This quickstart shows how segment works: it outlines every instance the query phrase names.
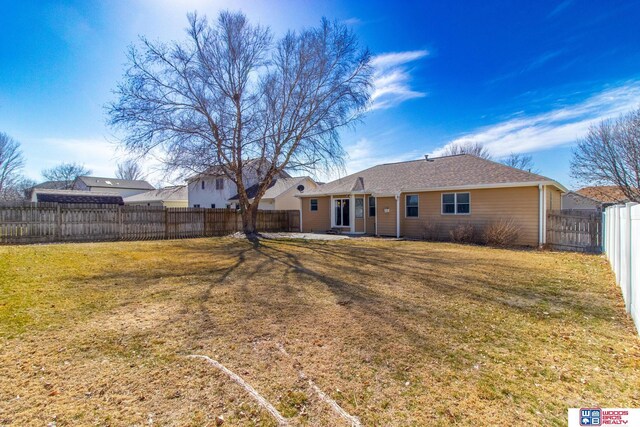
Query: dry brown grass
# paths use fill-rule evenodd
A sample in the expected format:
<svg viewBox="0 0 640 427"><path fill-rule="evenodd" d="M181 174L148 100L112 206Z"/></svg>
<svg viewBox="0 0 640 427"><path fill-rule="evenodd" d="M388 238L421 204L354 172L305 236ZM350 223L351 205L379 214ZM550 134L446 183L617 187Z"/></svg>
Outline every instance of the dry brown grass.
<svg viewBox="0 0 640 427"><path fill-rule="evenodd" d="M237 385L203 362L183 357L195 353L211 356L241 376L296 425L342 425L326 403L321 402L298 373L301 369L326 393L366 425L565 425L567 407L594 406L615 407L640 406L640 344L605 262L601 257L561 253L505 250L443 243L407 242L366 239L343 241L264 241L258 246L236 239L200 239L179 241L0 247L0 425L96 425L211 425L217 415L225 415L225 425L272 425L272 419ZM282 343L290 357L277 350Z"/></svg>

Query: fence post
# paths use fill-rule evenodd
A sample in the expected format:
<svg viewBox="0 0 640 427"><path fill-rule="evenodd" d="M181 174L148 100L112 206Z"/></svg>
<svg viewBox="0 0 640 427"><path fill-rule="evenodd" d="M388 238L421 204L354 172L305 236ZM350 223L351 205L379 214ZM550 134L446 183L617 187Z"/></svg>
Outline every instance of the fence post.
<svg viewBox="0 0 640 427"><path fill-rule="evenodd" d="M57 241L60 241L62 237L62 221L60 204L58 202L56 205L56 232L55 236Z"/></svg>
<svg viewBox="0 0 640 427"><path fill-rule="evenodd" d="M627 271L627 278L626 282L627 290L627 295L626 308L628 313L631 313L633 294L633 259L632 252L633 248L632 235L632 207L636 205L637 203L630 202L626 204L626 217L625 232L627 237L625 242L626 246L625 250Z"/></svg>

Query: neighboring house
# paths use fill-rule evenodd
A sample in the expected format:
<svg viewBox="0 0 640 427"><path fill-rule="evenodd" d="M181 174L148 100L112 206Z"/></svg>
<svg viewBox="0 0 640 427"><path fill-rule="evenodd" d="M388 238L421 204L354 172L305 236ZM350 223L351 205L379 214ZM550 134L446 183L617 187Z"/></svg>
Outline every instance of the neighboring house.
<svg viewBox="0 0 640 427"><path fill-rule="evenodd" d="M32 192L37 189L45 190L62 189L69 189L72 183L68 181L46 181L35 185L25 190L25 198L29 200L32 199Z"/></svg>
<svg viewBox="0 0 640 427"><path fill-rule="evenodd" d="M228 202L230 198L237 194L237 185L225 175L222 165L211 168L205 172L194 176L188 179L188 207L216 208L236 208L236 204ZM257 160L251 160L246 162L243 172L243 183L246 189L259 182L259 170L265 163ZM285 171L275 178L291 178Z"/></svg>
<svg viewBox="0 0 640 427"><path fill-rule="evenodd" d="M451 229L460 223L470 223L480 227L501 219L512 219L520 229L517 244L535 246L545 243L546 235L546 211L561 208L561 195L568 190L552 179L470 155L459 155L379 165L328 183L298 196L302 199L301 228L303 232L324 232L335 227L351 233L416 238L422 238L427 227L437 228L441 236L446 237Z"/></svg>
<svg viewBox="0 0 640 427"><path fill-rule="evenodd" d="M184 207L188 207L188 196L187 187L183 185L184 186L173 186L149 191L124 198L124 203L127 205L150 206L158 206L170 208Z"/></svg>
<svg viewBox="0 0 640 427"><path fill-rule="evenodd" d="M562 210L580 210L597 212L602 211L603 206L602 202L573 191L570 191L562 196Z"/></svg>
<svg viewBox="0 0 640 427"><path fill-rule="evenodd" d="M258 206L259 210L299 210L301 206L300 199L295 196L303 194L307 191L319 187L310 177L291 177L289 178L280 178L272 181L271 186L267 189ZM258 183L246 189L248 197L252 202L258 190ZM227 201L235 205L239 203L237 193Z"/></svg>
<svg viewBox="0 0 640 427"><path fill-rule="evenodd" d="M32 189L30 200L33 202L61 203L88 204L113 204L124 205L122 197L117 194L109 192L102 192L94 191L90 192L81 190L68 190L46 189Z"/></svg>
<svg viewBox="0 0 640 427"><path fill-rule="evenodd" d="M85 176L80 176L75 179L72 188L74 190L97 192L105 192L119 195L123 198L156 189L146 181L142 180L125 180L113 178L109 178Z"/></svg>
<svg viewBox="0 0 640 427"><path fill-rule="evenodd" d="M601 203L602 204L601 209L611 205L623 203L627 203L629 200L624 194L620 188L616 186L593 186L589 187L585 187L575 192L583 196L588 197Z"/></svg>

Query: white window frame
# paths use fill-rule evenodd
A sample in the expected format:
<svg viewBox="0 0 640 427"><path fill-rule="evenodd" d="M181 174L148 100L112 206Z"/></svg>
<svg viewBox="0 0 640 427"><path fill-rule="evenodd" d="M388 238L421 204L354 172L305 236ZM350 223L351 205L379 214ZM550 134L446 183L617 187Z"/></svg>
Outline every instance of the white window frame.
<svg viewBox="0 0 640 427"><path fill-rule="evenodd" d="M465 192L453 192L441 193L441 215L471 215L471 193L467 191ZM457 195L459 194L468 194L469 203L469 212L465 213L458 213L458 206ZM444 195L454 195L454 213L444 213Z"/></svg>
<svg viewBox="0 0 640 427"><path fill-rule="evenodd" d="M309 202L310 202L309 207L309 211L312 212L317 212L319 211L318 200L317 198L313 199L310 199ZM316 204L316 208L314 211L313 207L313 203L312 203L315 199Z"/></svg>
<svg viewBox="0 0 640 427"><path fill-rule="evenodd" d="M215 181L215 189L218 190L224 190L224 178L216 178ZM220 183L220 186L218 186L218 183Z"/></svg>
<svg viewBox="0 0 640 427"><path fill-rule="evenodd" d="M408 219L419 218L419 194L405 194L405 210L404 215L405 213L405 219ZM416 196L418 200L417 205L415 206L417 210L418 211L416 216L409 216L407 215L409 206L407 202L407 198L411 196Z"/></svg>
<svg viewBox="0 0 640 427"><path fill-rule="evenodd" d="M377 202L376 198L372 195L368 196L367 205L367 215L370 217L376 217L377 215ZM371 208L372 208L371 204L371 200L373 200L373 205L374 215L371 215Z"/></svg>
<svg viewBox="0 0 640 427"><path fill-rule="evenodd" d="M354 211L355 219L363 219L365 216L365 198L363 197L356 197L354 200ZM362 201L362 216L358 216L356 208L357 208L358 199Z"/></svg>

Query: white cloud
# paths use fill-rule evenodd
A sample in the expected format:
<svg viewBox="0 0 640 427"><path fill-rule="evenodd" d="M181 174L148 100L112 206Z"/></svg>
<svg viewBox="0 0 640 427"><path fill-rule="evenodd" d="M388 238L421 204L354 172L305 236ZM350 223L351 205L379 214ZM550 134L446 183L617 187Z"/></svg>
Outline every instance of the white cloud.
<svg viewBox="0 0 640 427"><path fill-rule="evenodd" d="M426 50L414 50L416 51L394 52L381 54L373 57L371 63L374 68L373 82L374 88L372 95L372 105L371 109L381 109L393 107L407 100L426 96L426 93L411 88L411 78L410 71L406 65L411 62L424 58L430 53Z"/></svg>
<svg viewBox="0 0 640 427"><path fill-rule="evenodd" d="M523 153L540 151L554 147L572 144L579 138L585 135L590 125L604 119L617 116L640 106L640 82L630 82L623 85L605 90L577 104L556 109L548 112L526 117L518 117L496 124L482 128L454 140L443 147L434 151L433 155L440 155L448 145L471 143L482 143L495 157L504 157L511 153Z"/></svg>
<svg viewBox="0 0 640 427"><path fill-rule="evenodd" d="M376 144L365 138L361 138L356 143L345 147L348 156L347 167L347 173L351 174L382 163L390 163L416 159L422 154L414 151L406 152L399 152L396 150L390 150L386 148L390 146L389 144ZM397 146L391 146L393 148L397 148Z"/></svg>

